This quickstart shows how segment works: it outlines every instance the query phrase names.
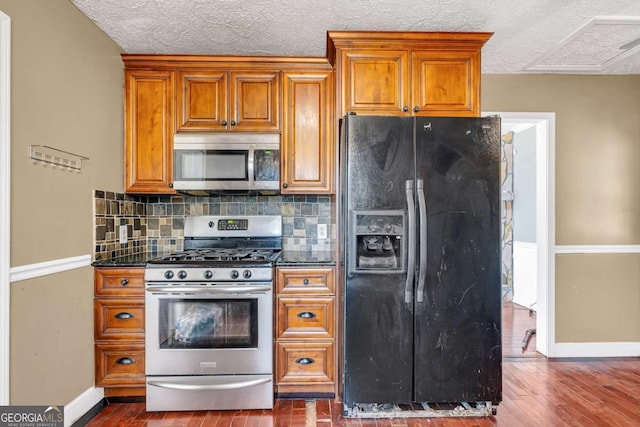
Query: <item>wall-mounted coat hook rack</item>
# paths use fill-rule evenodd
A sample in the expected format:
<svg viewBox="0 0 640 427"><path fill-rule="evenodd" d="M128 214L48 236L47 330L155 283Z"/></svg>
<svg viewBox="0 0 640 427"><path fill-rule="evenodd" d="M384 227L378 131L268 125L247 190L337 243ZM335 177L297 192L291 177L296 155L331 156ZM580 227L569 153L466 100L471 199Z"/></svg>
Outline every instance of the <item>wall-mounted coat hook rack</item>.
<svg viewBox="0 0 640 427"><path fill-rule="evenodd" d="M33 163L36 164L40 163L44 166L50 165L54 168L58 167L62 170L68 170L71 172L75 171L79 173L82 168L82 161L90 158L79 155L44 145L29 145L30 157Z"/></svg>

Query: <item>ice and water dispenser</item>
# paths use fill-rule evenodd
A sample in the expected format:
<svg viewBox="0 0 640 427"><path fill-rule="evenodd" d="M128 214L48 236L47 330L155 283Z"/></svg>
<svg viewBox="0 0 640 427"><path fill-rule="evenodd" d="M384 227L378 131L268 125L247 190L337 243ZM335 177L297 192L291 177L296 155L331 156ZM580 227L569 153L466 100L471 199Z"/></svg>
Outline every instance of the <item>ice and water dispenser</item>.
<svg viewBox="0 0 640 427"><path fill-rule="evenodd" d="M404 255L405 251L405 212L400 210L377 210L375 211L352 211L350 219L352 223L349 228L352 234L349 238L350 242L349 273L377 273L381 274L398 273L404 273L405 269Z"/></svg>

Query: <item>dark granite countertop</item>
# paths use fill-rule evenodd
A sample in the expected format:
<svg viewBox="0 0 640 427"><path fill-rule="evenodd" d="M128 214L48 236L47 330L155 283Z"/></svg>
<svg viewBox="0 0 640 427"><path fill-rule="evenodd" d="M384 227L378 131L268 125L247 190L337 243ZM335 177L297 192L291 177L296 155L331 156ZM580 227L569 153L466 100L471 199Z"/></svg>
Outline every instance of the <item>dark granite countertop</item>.
<svg viewBox="0 0 640 427"><path fill-rule="evenodd" d="M331 251L283 251L282 256L277 261L277 266L314 265L335 265L336 263L334 253Z"/></svg>
<svg viewBox="0 0 640 427"><path fill-rule="evenodd" d="M91 265L95 267L144 267L147 261L161 256L162 255L154 252L146 252L139 254L127 255L118 257L101 260L97 260L93 261Z"/></svg>
<svg viewBox="0 0 640 427"><path fill-rule="evenodd" d="M281 266L328 265L336 265L334 253L330 251L283 251L281 257L277 260L276 264ZM93 261L91 265L95 267L144 267L147 261L164 255L153 252L145 252L145 253L129 255L106 259Z"/></svg>

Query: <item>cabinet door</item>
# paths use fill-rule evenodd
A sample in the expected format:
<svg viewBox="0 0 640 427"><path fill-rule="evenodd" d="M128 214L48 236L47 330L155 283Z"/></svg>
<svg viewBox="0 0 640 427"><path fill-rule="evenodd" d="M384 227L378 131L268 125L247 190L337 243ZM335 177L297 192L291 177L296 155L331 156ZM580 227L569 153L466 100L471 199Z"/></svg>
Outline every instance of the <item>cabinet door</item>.
<svg viewBox="0 0 640 427"><path fill-rule="evenodd" d="M283 124L281 158L281 194L329 194L333 192L334 153L331 104L331 72L292 72L284 73L283 102Z"/></svg>
<svg viewBox="0 0 640 427"><path fill-rule="evenodd" d="M412 90L412 108L417 107L418 111L413 114L429 116L479 116L480 64L480 51L448 51L437 50L433 51L412 51L412 75L413 79Z"/></svg>
<svg viewBox="0 0 640 427"><path fill-rule="evenodd" d="M95 295L105 297L140 297L144 296L144 267L124 267L120 268L110 267L96 267L94 273Z"/></svg>
<svg viewBox="0 0 640 427"><path fill-rule="evenodd" d="M172 150L174 86L174 71L126 71L125 76L125 147L126 193L156 193L171 194L175 193L170 187L172 180L173 155Z"/></svg>
<svg viewBox="0 0 640 427"><path fill-rule="evenodd" d="M144 385L145 381L145 352L144 343L119 344L105 343L95 345L95 385L102 387L123 387Z"/></svg>
<svg viewBox="0 0 640 427"><path fill-rule="evenodd" d="M230 130L245 131L280 131L280 72L235 72L231 71L230 76L230 109L231 113Z"/></svg>
<svg viewBox="0 0 640 427"><path fill-rule="evenodd" d="M206 131L227 130L229 117L228 110L228 73L224 71L197 71L179 71L177 75L177 95L176 100L177 110L177 131Z"/></svg>
<svg viewBox="0 0 640 427"><path fill-rule="evenodd" d="M277 342L276 347L276 372L275 379L277 386L278 392L283 393L292 392L296 393L329 392L334 392L334 353L333 342Z"/></svg>
<svg viewBox="0 0 640 427"><path fill-rule="evenodd" d="M389 115L405 115L408 111L409 75L408 51L404 50L343 50L341 58L341 82L342 92L341 115L351 112L362 114Z"/></svg>

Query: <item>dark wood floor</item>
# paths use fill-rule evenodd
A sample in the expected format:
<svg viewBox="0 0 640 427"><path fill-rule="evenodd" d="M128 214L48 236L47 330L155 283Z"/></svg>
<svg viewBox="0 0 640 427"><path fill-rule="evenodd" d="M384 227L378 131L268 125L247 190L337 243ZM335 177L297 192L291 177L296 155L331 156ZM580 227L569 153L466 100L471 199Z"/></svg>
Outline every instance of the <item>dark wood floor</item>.
<svg viewBox="0 0 640 427"><path fill-rule="evenodd" d="M535 327L535 320L527 309L506 302L503 311L503 400L498 407L497 416L482 418L363 419L343 419L341 404L327 400L277 400L273 410L177 412L147 413L143 403L119 403L109 405L89 423L88 427L139 426L232 427L329 427L434 426L479 427L486 426L531 427L567 426L576 427L610 426L635 427L640 426L640 358L576 360L548 360L535 351L535 334L526 350L522 352L522 341L526 330Z"/></svg>
<svg viewBox="0 0 640 427"><path fill-rule="evenodd" d="M536 315L527 308L509 301L503 303L502 312L502 351L504 357L544 357L536 351L536 336L534 333L529 340L523 350L523 342L527 330L535 329L536 325Z"/></svg>

